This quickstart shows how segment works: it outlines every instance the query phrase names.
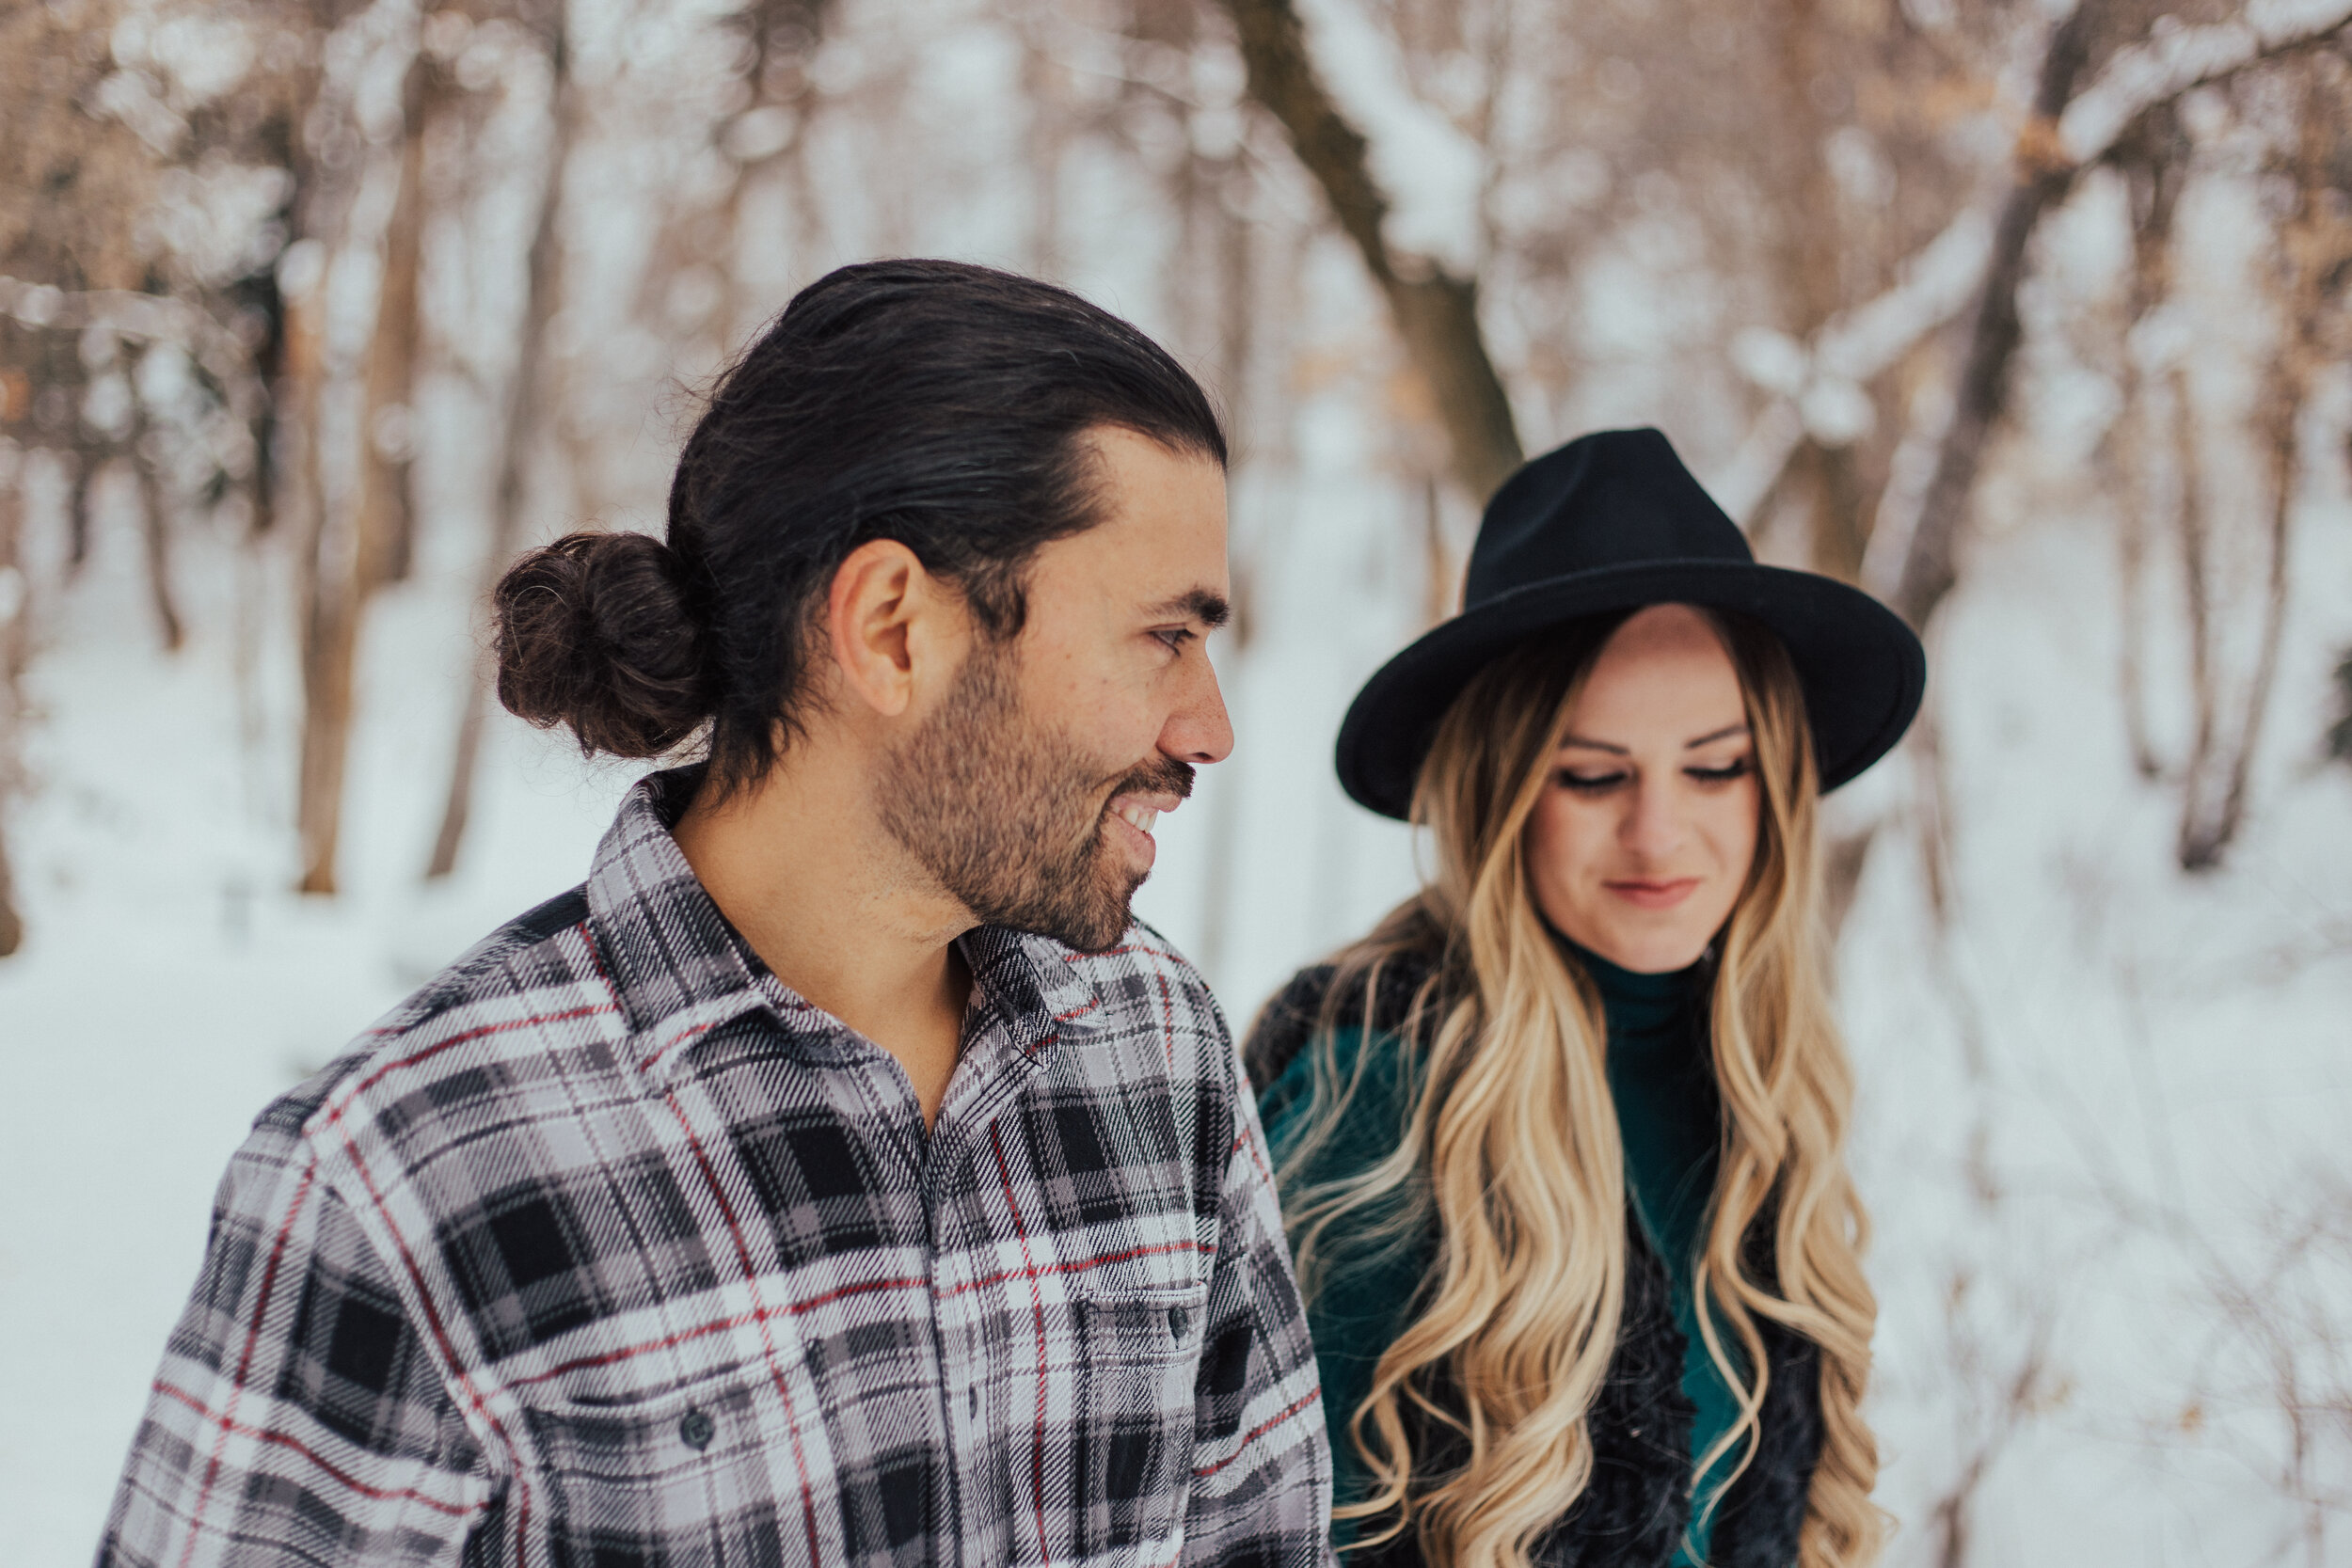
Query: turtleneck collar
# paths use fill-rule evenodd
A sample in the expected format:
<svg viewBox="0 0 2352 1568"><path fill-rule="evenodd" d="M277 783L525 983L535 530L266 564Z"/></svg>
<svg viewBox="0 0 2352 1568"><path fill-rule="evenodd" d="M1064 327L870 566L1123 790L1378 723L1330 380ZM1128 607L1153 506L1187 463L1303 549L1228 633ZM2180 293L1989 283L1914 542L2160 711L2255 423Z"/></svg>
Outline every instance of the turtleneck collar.
<svg viewBox="0 0 2352 1568"><path fill-rule="evenodd" d="M1645 974L1628 970L1565 938L1564 943L1593 978L1602 1001L1610 1043L1632 1045L1679 1033L1677 1029L1697 987L1700 964L1663 974Z"/></svg>

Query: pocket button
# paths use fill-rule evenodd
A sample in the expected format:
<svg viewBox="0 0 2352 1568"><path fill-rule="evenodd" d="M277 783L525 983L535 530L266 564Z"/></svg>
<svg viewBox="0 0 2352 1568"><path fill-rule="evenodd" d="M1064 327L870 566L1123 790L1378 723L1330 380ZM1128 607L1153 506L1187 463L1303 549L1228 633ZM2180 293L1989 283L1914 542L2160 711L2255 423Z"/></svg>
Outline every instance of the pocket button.
<svg viewBox="0 0 2352 1568"><path fill-rule="evenodd" d="M681 1418L678 1427L678 1437L691 1449L700 1452L707 1448L715 1436L715 1426L710 1417L699 1408L688 1411Z"/></svg>
<svg viewBox="0 0 2352 1568"><path fill-rule="evenodd" d="M1181 1342L1184 1338L1188 1325L1187 1315L1183 1307L1170 1307L1168 1316L1169 1330L1172 1338Z"/></svg>

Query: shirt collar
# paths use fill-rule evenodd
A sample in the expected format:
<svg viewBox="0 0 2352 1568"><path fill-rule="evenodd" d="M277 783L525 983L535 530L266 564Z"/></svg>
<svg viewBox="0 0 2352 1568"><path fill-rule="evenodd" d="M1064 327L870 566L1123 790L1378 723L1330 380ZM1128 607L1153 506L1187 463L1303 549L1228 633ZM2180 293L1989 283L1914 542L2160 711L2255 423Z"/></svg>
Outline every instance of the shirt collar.
<svg viewBox="0 0 2352 1568"><path fill-rule="evenodd" d="M840 1059L856 1049L848 1028L786 987L754 953L703 888L671 833L700 783L702 768L695 767L652 772L630 789L596 850L585 892L596 945L630 1028L629 1065L661 1083L700 1038L750 1012L768 1011L792 1046L814 1057ZM1013 1055L1028 1060L1101 1026L1104 1007L1080 956L1045 937L981 926L960 940L974 978L974 1004L993 1016L967 1033L977 1036L993 1021Z"/></svg>

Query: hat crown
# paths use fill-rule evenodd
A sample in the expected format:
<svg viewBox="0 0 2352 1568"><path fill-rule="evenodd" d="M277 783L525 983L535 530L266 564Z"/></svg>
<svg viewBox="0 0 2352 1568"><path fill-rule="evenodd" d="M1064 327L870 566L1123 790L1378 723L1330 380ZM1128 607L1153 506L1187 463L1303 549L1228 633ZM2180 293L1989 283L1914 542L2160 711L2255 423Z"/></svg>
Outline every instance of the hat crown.
<svg viewBox="0 0 2352 1568"><path fill-rule="evenodd" d="M1753 553L1739 528L1689 472L1663 434L1652 428L1591 433L1525 465L1488 503L1467 569L1464 603L1470 610L1517 589L1573 573L1674 561L1753 562Z"/></svg>

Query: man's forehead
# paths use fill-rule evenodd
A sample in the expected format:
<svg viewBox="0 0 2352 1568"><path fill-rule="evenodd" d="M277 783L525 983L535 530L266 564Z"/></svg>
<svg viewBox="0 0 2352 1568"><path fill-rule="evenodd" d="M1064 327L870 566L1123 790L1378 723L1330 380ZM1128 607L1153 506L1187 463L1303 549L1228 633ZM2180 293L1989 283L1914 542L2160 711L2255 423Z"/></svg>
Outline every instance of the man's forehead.
<svg viewBox="0 0 2352 1568"><path fill-rule="evenodd" d="M1114 429L1090 435L1098 452L1094 526L1049 543L1039 551L1040 575L1059 579L1123 614L1218 625L1230 617L1225 473L1213 457L1173 450L1135 433Z"/></svg>

